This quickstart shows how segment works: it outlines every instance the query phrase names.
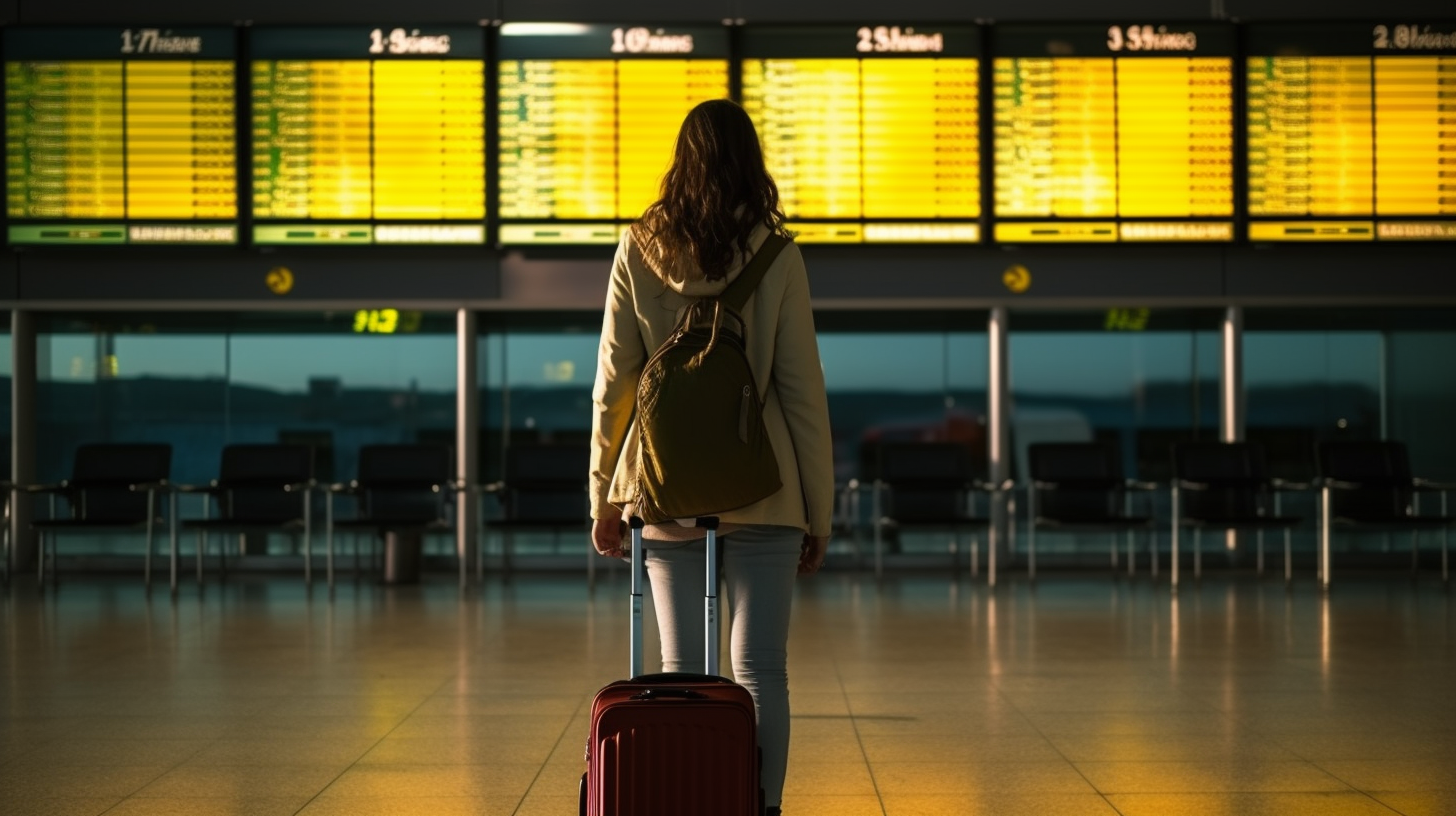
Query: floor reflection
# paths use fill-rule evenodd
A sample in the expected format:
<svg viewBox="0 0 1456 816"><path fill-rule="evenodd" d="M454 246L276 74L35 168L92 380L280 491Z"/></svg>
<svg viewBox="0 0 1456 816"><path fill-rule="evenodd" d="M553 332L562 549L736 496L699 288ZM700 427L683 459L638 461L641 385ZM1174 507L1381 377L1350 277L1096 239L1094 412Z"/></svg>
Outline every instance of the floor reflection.
<svg viewBox="0 0 1456 816"><path fill-rule="evenodd" d="M963 575L865 577L831 573L802 582L790 647L795 736L784 811L793 814L907 814L1456 813L1456 698L1449 690L1456 663L1452 601L1436 583L1397 572L1349 576L1328 596L1308 583L1212 571L1172 593L1165 584L1103 573L1044 574L1033 587L1011 574L994 590ZM413 588L342 584L336 593L308 593L294 578L242 575L176 599L145 595L136 581L77 577L44 598L18 585L0 603L0 812L122 814L574 814L589 696L626 664L625 576L605 576L593 594L578 577L520 575L461 597L447 575ZM648 608L649 655L656 644Z"/></svg>

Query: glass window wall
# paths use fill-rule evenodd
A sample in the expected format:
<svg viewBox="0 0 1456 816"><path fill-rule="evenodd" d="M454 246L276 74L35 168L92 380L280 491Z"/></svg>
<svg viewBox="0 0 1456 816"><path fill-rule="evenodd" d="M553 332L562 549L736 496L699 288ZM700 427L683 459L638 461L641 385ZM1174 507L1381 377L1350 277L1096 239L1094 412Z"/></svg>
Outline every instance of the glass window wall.
<svg viewBox="0 0 1456 816"><path fill-rule="evenodd" d="M455 441L455 321L450 314L397 314L377 321L368 314L160 314L39 315L38 320L38 477L48 482L68 476L76 447L84 442L161 441L174 445L174 480L197 484L215 477L222 446L235 442L299 441L316 447L320 479L340 481L354 477L359 446L376 442ZM1313 475L1313 448L1321 440L1390 438L1407 443L1416 475L1456 481L1456 323L1452 310L1250 309L1245 311L1244 362L1247 437L1265 444L1275 475L1299 479ZM1011 313L1009 345L1013 472L1023 478L1027 446L1038 441L1107 439L1121 447L1128 476L1166 480L1171 442L1188 438L1217 439L1220 369L1219 310L1115 310ZM986 459L987 347L984 312L905 314L831 312L817 316L834 435L836 475L841 485L873 479L878 444L895 439L964 443L979 470ZM598 328L596 315L483 315L478 320L482 482L503 479L508 445L588 444ZM546 535L517 541L517 552L576 556L583 546L577 538ZM869 502L850 508L846 491L840 519L845 532L865 532ZM0 379L8 439L10 335L0 332ZM1312 496L1286 497L1286 510L1313 518ZM905 541L904 548L943 550L943 543ZM1313 533L1304 529L1296 540L1301 553L1312 547ZM1167 519L1166 490L1155 496L1155 513ZM836 539L840 550L863 545L847 534Z"/></svg>
<svg viewBox="0 0 1456 816"><path fill-rule="evenodd" d="M82 316L42 316L38 322L37 471L41 481L57 481L70 475L76 449L85 443L158 442L173 445L172 479L181 484L202 484L217 477L223 446L234 443L297 442L314 446L316 477L323 481L345 481L356 476L358 448L364 444L437 441L454 444L455 330L451 317L380 310L376 313L220 314L109 314ZM180 507L183 517L202 516L201 502L188 500ZM127 536L116 545L128 551L141 545Z"/></svg>
<svg viewBox="0 0 1456 816"><path fill-rule="evenodd" d="M1171 470L1170 444L1187 439L1217 439L1219 424L1219 387L1221 364L1218 312L1138 309L1113 309L1098 312L1012 313L1009 320L1010 415L1014 473L1020 479L1027 471L1027 447L1036 442L1105 440L1116 444L1123 453L1125 475L1153 481L1167 480Z"/></svg>

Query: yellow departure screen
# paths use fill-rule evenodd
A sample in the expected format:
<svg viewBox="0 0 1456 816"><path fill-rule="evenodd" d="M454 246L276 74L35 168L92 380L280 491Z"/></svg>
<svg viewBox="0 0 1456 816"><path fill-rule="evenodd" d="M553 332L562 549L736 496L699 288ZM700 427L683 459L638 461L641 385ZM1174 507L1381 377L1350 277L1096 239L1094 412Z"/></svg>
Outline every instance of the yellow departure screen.
<svg viewBox="0 0 1456 816"><path fill-rule="evenodd" d="M479 29L442 27L433 29L264 29L255 33L254 56L279 57L253 61L253 188L254 240L258 243L350 243L479 244L485 241L485 139L483 42Z"/></svg>
<svg viewBox="0 0 1456 816"><path fill-rule="evenodd" d="M1377 215L1436 216L1456 216L1456 54L1442 56L1376 57L1374 67L1375 112L1376 208ZM1448 37L1448 50L1456 51L1456 33ZM1441 237L1456 238L1456 232L1446 229ZM1396 237L1383 230L1380 237Z"/></svg>
<svg viewBox="0 0 1456 816"><path fill-rule="evenodd" d="M499 63L500 191L501 242L506 243L616 243L623 228L659 197L660 181L671 160L676 137L687 111L702 101L729 95L726 33L720 28L656 28L514 23L502 26Z"/></svg>
<svg viewBox="0 0 1456 816"><path fill-rule="evenodd" d="M7 211L10 243L235 243L237 239L234 37L229 29L104 29L10 29L6 31Z"/></svg>
<svg viewBox="0 0 1456 816"><path fill-rule="evenodd" d="M979 40L973 27L904 28L902 27L745 29L742 71L743 105L756 122L769 171L778 185L782 204L800 242L975 242L980 238Z"/></svg>
<svg viewBox="0 0 1456 816"><path fill-rule="evenodd" d="M1267 57L1249 59L1248 84L1249 215L1254 218L1273 215L1369 216L1373 213L1374 179L1372 80L1370 58L1330 57Z"/></svg>
<svg viewBox="0 0 1456 816"><path fill-rule="evenodd" d="M1228 241L1234 236L1232 34L1226 27L1137 25L1101 27L997 27L998 58L993 62L995 201L996 235L999 241Z"/></svg>
<svg viewBox="0 0 1456 816"><path fill-rule="evenodd" d="M1456 239L1456 107L1456 23L1438 26L1254 25L1247 33L1248 192L1249 238L1263 241L1343 241Z"/></svg>

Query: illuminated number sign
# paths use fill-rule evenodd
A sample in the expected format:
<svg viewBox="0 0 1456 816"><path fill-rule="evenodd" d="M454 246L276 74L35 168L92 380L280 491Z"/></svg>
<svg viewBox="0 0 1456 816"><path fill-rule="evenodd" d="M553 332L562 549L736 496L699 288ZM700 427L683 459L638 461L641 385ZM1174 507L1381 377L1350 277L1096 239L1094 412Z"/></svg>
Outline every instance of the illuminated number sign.
<svg viewBox="0 0 1456 816"><path fill-rule="evenodd" d="M1234 191L1233 154L1233 27L1213 24L1120 23L1088 26L998 26L994 28L994 215L996 240L1009 242L1110 241L1228 241L1233 239Z"/></svg>
<svg viewBox="0 0 1456 816"><path fill-rule="evenodd" d="M254 29L251 34L254 242L260 244L482 244L485 240L485 155L484 36L480 28L457 26L380 26L351 28Z"/></svg>
<svg viewBox="0 0 1456 816"><path fill-rule="evenodd" d="M417 333L422 322L422 313L418 311L402 311L393 309L356 310L352 329L355 334L382 334Z"/></svg>
<svg viewBox="0 0 1456 816"><path fill-rule="evenodd" d="M236 34L231 28L129 28L8 28L4 31L8 241L13 244L235 244L238 238L234 59Z"/></svg>
<svg viewBox="0 0 1456 816"><path fill-rule="evenodd" d="M1347 25L1253 25L1247 29L1248 235L1259 241L1456 240L1456 23Z"/></svg>
<svg viewBox="0 0 1456 816"><path fill-rule="evenodd" d="M503 244L616 243L626 225L658 198L661 179L670 162L678 130L688 110L704 100L728 97L728 42L725 28L509 23L500 27L499 80L500 153L499 157L501 240Z"/></svg>
<svg viewBox="0 0 1456 816"><path fill-rule="evenodd" d="M784 209L800 242L973 242L980 241L979 30L972 26L871 26L748 28L743 31L742 102L756 123L769 169L778 185Z"/></svg>

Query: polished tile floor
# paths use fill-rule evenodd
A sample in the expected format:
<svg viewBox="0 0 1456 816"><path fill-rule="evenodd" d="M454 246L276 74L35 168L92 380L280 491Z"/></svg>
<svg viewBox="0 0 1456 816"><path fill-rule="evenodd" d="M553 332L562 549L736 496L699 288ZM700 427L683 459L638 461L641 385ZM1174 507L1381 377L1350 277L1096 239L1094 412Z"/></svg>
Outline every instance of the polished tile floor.
<svg viewBox="0 0 1456 816"><path fill-rule="evenodd" d="M1456 602L1433 580L1393 572L1347 576L1327 600L1307 580L1292 590L1242 574L1211 574L1172 597L1165 586L1086 573L1045 575L1035 588L1012 578L996 589L938 576L892 576L881 585L860 574L830 573L801 583L789 664L795 715L785 813L794 816L949 814L1409 814L1456 814ZM0 599L0 814L12 816L492 814L526 816L574 815L590 696L625 667L625 584L620 569L589 594L581 577L519 575L461 596L443 574L412 588L343 583L334 596L285 576L233 575L227 585L145 596L138 581L77 577L45 597L23 583Z"/></svg>

